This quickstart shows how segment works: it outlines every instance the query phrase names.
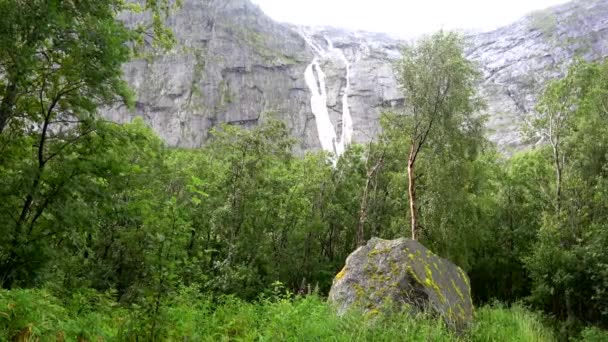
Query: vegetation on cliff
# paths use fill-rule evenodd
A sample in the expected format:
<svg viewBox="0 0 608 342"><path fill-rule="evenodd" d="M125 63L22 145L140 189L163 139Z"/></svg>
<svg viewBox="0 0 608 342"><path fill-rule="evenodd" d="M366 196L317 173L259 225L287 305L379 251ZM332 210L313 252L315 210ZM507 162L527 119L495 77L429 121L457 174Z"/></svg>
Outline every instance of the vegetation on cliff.
<svg viewBox="0 0 608 342"><path fill-rule="evenodd" d="M126 6L123 1L14 1L0 1L0 8L12 11L0 24L0 281L0 338L11 340L158 340L190 338L259 339L333 338L337 340L392 340L408 331L421 339L550 340L553 335L540 322L553 327L559 339L603 339L608 322L608 202L608 62L575 62L565 78L550 83L525 131L531 139L543 140L532 150L505 159L484 137L479 120L454 122L446 115L434 126L440 134L415 147L425 150L416 160L416 231L419 240L440 256L460 266L470 276L473 298L480 306L475 327L465 337L454 336L432 317L366 317L356 311L340 319L315 296L294 299L292 293L325 295L348 254L373 236L389 239L401 237L411 221L407 167L412 145L410 121L398 112L385 115L383 137L367 146L353 145L335 162L321 151L294 156L294 141L284 123L270 119L249 130L223 125L212 132L213 140L204 148L187 150L169 148L139 119L125 126L103 121L96 115L100 107L132 102L131 94L121 80L121 66L135 51L126 47L148 42L149 33L156 30L162 46L171 39L160 23L168 1L146 1L154 15L152 27L125 28L115 17ZM445 108L460 111L468 95ZM497 299L513 308L482 306ZM431 90L436 72L424 84ZM446 38L444 32L427 39Z"/></svg>

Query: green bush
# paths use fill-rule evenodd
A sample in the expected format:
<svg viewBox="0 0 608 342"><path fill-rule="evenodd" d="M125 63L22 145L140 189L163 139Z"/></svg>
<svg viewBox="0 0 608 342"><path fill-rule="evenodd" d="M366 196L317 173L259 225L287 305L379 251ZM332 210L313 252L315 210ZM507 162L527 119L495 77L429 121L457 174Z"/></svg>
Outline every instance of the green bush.
<svg viewBox="0 0 608 342"><path fill-rule="evenodd" d="M581 332L581 336L580 341L589 342L601 342L608 341L608 331L602 330L596 327L587 327Z"/></svg>
<svg viewBox="0 0 608 342"><path fill-rule="evenodd" d="M0 340L6 341L13 340L24 340L40 338L47 339L53 336L59 336L61 333L61 326L67 319L67 311L62 307L57 299L44 290L17 290L15 291L0 291Z"/></svg>
<svg viewBox="0 0 608 342"><path fill-rule="evenodd" d="M477 341L543 341L553 341L554 337L550 329L542 325L539 315L532 313L519 305L515 305L510 308L506 308L499 305L488 306L478 309L476 315L477 321L472 336L472 340Z"/></svg>
<svg viewBox="0 0 608 342"><path fill-rule="evenodd" d="M76 292L67 300L61 301L46 290L16 290L10 291L0 290L0 341L52 341L101 340L107 341L116 340L119 327L127 312L113 303L110 295L100 294L92 290L84 290Z"/></svg>
<svg viewBox="0 0 608 342"><path fill-rule="evenodd" d="M75 341L79 340L96 341L125 341L148 340L171 341L187 340L198 341L386 341L402 340L406 336L409 341L554 341L551 331L543 326L540 317L520 306L508 308L497 305L477 309L477 321L471 330L459 336L448 330L441 321L424 315L414 316L404 313L387 316L377 312L351 312L343 316L337 316L329 304L317 296L290 298L286 295L276 294L251 303L232 296L214 298L203 295L195 288L183 288L161 304L163 308L154 314L143 307L133 306L127 309L116 304L110 294L100 294L90 290L79 291L66 300L59 299L46 290L24 290L0 291L0 341ZM606 333L597 329L586 329L582 335L583 341L605 341Z"/></svg>

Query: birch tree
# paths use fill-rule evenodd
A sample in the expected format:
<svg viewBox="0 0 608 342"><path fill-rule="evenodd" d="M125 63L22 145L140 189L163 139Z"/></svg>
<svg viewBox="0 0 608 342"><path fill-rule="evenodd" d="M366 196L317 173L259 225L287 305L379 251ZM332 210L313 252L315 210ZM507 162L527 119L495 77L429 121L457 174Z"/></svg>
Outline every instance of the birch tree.
<svg viewBox="0 0 608 342"><path fill-rule="evenodd" d="M464 41L458 34L441 31L431 36L423 38L413 44L404 47L402 59L396 65L397 77L405 96L405 103L407 119L406 133L409 137L409 144L407 165L409 206L411 219L411 236L415 241L418 237L417 206L416 163L426 146L432 144L440 144L449 149L451 132L466 129L469 121L481 105L476 96L476 81L479 74L474 65L464 57Z"/></svg>

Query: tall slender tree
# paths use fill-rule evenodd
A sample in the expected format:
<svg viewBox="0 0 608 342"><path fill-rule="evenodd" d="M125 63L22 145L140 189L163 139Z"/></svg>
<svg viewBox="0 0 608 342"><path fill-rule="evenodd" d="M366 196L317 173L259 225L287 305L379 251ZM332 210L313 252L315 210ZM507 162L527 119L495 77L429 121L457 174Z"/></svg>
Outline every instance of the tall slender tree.
<svg viewBox="0 0 608 342"><path fill-rule="evenodd" d="M164 47L172 41L171 35L162 24L163 14L170 12L169 0L152 0L127 3L121 0L89 0L73 1L51 0L0 0L0 11L5 17L0 23L0 171L11 194L12 201L3 201L2 208L6 215L1 215L0 222L10 239L9 248L4 251L8 255L0 261L0 286L9 288L22 277L17 273L28 269L34 244L44 237L55 236L61 229L35 236L42 229L41 224L53 203L70 192L70 182L85 172L81 167L66 171L60 167L70 164L65 160L75 156L85 157L79 154L90 142L87 137L97 133L96 111L102 107L115 105L119 102L132 103L132 94L122 76L122 67L134 54L128 43L135 47L138 41ZM129 28L117 17L124 11L140 12L145 10L152 14L152 19L145 25ZM23 154L20 161L15 161L11 154Z"/></svg>
<svg viewBox="0 0 608 342"><path fill-rule="evenodd" d="M93 94L80 106L105 105L116 96L124 96L128 91L122 80L121 66L131 58L128 46L132 46L131 52L140 51L140 47L153 46L163 48L171 46L174 40L170 30L162 24L172 8L169 0L143 0L134 2L121 0L85 0L75 1L53 0L1 0L0 8L3 18L0 22L0 135L14 118L16 122L39 123L44 119L28 106L32 99L38 100L39 95L57 82L72 83L58 93L76 92ZM139 13L144 11L150 13L150 19L139 25L128 27L118 18L124 12ZM67 69L70 73L69 77L64 73Z"/></svg>
<svg viewBox="0 0 608 342"><path fill-rule="evenodd" d="M409 136L409 148L407 164L409 205L411 220L411 238L418 239L416 167L416 163L425 146L432 144L444 144L449 147L450 131L463 129L479 108L481 103L477 100L475 84L479 74L474 64L466 59L463 52L463 39L455 33L441 31L431 36L423 38L414 44L404 47L402 59L395 65L399 82L405 95L406 113L406 131Z"/></svg>

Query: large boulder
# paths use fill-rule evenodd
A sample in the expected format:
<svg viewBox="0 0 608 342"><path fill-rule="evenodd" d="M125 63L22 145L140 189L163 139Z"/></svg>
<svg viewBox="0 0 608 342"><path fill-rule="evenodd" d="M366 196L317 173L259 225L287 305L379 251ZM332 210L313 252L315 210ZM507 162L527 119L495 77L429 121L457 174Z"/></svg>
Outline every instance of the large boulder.
<svg viewBox="0 0 608 342"><path fill-rule="evenodd" d="M329 296L329 301L333 303L341 315L351 308L361 309L373 314L386 309L403 309L405 305L415 312L429 311L442 317L447 324L458 331L466 328L473 319L474 310L470 293L469 278L463 270L449 261L439 257L418 242L409 239L385 240L373 238L366 245L359 248L348 257L344 269L336 275Z"/></svg>

